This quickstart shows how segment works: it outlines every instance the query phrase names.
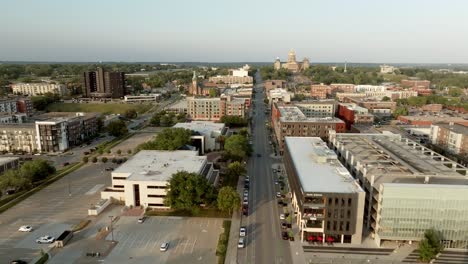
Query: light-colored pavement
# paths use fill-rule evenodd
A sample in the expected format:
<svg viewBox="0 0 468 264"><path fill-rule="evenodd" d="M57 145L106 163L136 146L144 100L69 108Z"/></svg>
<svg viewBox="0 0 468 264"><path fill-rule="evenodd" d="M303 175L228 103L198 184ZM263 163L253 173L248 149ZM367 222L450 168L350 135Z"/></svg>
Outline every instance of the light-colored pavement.
<svg viewBox="0 0 468 264"><path fill-rule="evenodd" d="M38 236L47 235L53 235L58 236L64 229L78 223L87 216L87 210L91 204L96 203L100 198L100 188L95 187L109 185L111 181L109 172L104 171L104 168L113 165L107 164L89 164L69 174L6 211L0 215L0 259L5 260L19 258L27 260L33 258L39 254L38 246L32 243ZM23 225L30 225L37 231L30 233L26 233L18 232L18 228Z"/></svg>

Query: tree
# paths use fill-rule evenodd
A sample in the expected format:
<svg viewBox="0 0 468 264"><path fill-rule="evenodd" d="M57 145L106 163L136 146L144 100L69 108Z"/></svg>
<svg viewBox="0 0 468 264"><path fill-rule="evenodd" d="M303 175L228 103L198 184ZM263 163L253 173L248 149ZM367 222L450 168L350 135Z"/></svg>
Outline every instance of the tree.
<svg viewBox="0 0 468 264"><path fill-rule="evenodd" d="M0 179L0 189L7 189L11 188L15 190L25 190L29 189L33 187L33 183L40 181L46 178L51 174L55 173L55 168L47 163L47 161L39 159L40 160L29 161L25 162L19 169L13 170L9 170L4 173Z"/></svg>
<svg viewBox="0 0 468 264"><path fill-rule="evenodd" d="M392 114L395 119L399 117L398 116L402 115L403 116L408 115L409 112L408 111L407 107L403 106L400 106L396 108L393 112L393 114Z"/></svg>
<svg viewBox="0 0 468 264"><path fill-rule="evenodd" d="M102 157L101 160L102 163L106 163L108 160L108 158L106 157Z"/></svg>
<svg viewBox="0 0 468 264"><path fill-rule="evenodd" d="M382 101L391 101L391 98L387 96L384 96L382 99Z"/></svg>
<svg viewBox="0 0 468 264"><path fill-rule="evenodd" d="M184 171L179 171L173 175L169 181L167 194L164 200L165 205L175 209L193 210L203 204L210 205L214 203L216 199L216 189L210 184L206 178L195 173L191 173Z"/></svg>
<svg viewBox="0 0 468 264"><path fill-rule="evenodd" d="M237 177L238 177L246 173L245 165L244 167L240 162L236 161L229 164L227 170L227 174L233 175Z"/></svg>
<svg viewBox="0 0 468 264"><path fill-rule="evenodd" d="M93 163L95 163L99 160L95 157L93 157L92 160Z"/></svg>
<svg viewBox="0 0 468 264"><path fill-rule="evenodd" d="M215 88L211 88L209 91L209 96L212 97L216 97L217 96L217 92Z"/></svg>
<svg viewBox="0 0 468 264"><path fill-rule="evenodd" d="M251 153L251 148L246 137L244 137L241 135L232 135L225 140L224 149L226 153L227 154L232 157L237 159L241 159L245 157Z"/></svg>
<svg viewBox="0 0 468 264"><path fill-rule="evenodd" d="M84 163L88 163L89 159L86 155L85 157L82 158L82 160Z"/></svg>
<svg viewBox="0 0 468 264"><path fill-rule="evenodd" d="M429 229L424 233L424 237L419 244L419 250L420 260L424 262L428 262L434 258L443 248L442 244L441 243L441 237L439 232L433 229Z"/></svg>
<svg viewBox="0 0 468 264"><path fill-rule="evenodd" d="M157 135L155 139L151 141L142 144L137 148L140 150L176 150L185 145L190 144L192 132L190 130L182 128L167 128Z"/></svg>
<svg viewBox="0 0 468 264"><path fill-rule="evenodd" d="M118 137L122 136L128 133L128 130L126 125L124 121L120 120L116 120L111 122L107 125L107 130L109 134L113 136Z"/></svg>
<svg viewBox="0 0 468 264"><path fill-rule="evenodd" d="M131 148L130 150L129 148L127 151L127 154L131 154L132 152Z"/></svg>
<svg viewBox="0 0 468 264"><path fill-rule="evenodd" d="M137 115L138 115L136 110L132 109L129 109L125 111L124 116L129 119L133 119L137 117Z"/></svg>
<svg viewBox="0 0 468 264"><path fill-rule="evenodd" d="M118 149L116 153L119 155L121 155L122 151L123 150Z"/></svg>
<svg viewBox="0 0 468 264"><path fill-rule="evenodd" d="M222 116L220 120L221 122L226 124L226 126L231 127L242 127L247 125L247 121L245 118L238 116L234 116L224 115L226 116Z"/></svg>
<svg viewBox="0 0 468 264"><path fill-rule="evenodd" d="M236 190L230 186L225 186L220 189L218 194L217 201L217 206L220 210L231 213L235 210L239 209L240 205L240 198Z"/></svg>

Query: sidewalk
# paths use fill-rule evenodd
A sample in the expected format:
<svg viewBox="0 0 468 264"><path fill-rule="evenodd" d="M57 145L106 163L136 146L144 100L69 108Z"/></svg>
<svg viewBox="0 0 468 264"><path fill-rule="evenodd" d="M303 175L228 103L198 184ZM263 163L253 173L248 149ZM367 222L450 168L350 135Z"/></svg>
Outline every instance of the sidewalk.
<svg viewBox="0 0 468 264"><path fill-rule="evenodd" d="M241 214L239 210L234 212L232 217L231 224L229 239L226 255L225 262L225 264L237 264L237 245L239 238L239 231L238 233L241 223ZM238 194L239 192L240 197L242 197L242 190L244 178L245 177L241 176L238 181L237 188Z"/></svg>

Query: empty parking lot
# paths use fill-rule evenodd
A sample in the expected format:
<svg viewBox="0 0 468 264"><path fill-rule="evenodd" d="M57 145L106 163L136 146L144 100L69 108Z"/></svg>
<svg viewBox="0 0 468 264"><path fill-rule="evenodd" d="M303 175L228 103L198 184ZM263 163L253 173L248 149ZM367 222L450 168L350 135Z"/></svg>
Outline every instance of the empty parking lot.
<svg viewBox="0 0 468 264"><path fill-rule="evenodd" d="M156 217L150 217L142 224L137 223L137 217L121 217L116 224L114 234L114 238L118 243L106 259L104 263L212 263L216 263L216 257L215 253L219 236L222 231L222 223L223 219L205 218L167 217ZM165 252L160 252L159 247L164 242L169 242L169 249ZM106 239L111 240L111 233Z"/></svg>

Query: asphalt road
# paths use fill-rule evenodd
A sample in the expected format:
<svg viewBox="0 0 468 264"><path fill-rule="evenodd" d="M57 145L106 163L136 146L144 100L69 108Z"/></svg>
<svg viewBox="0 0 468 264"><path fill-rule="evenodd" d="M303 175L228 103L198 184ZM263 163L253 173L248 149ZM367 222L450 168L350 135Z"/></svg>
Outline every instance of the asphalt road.
<svg viewBox="0 0 468 264"><path fill-rule="evenodd" d="M254 101L255 106L252 125L254 134L253 138L254 152L247 166L248 172L250 179L249 206L249 215L246 217L243 215L241 225L247 227L246 248L238 250L238 263L266 263L287 264L292 263L289 241L282 240L278 207L276 197L276 193L274 181L275 179L272 170L272 164L277 162L270 157L272 150L269 144L269 136L265 123L267 116L264 114L265 108L263 101L265 97L259 74L257 74L256 97ZM257 153L262 156L257 158Z"/></svg>

